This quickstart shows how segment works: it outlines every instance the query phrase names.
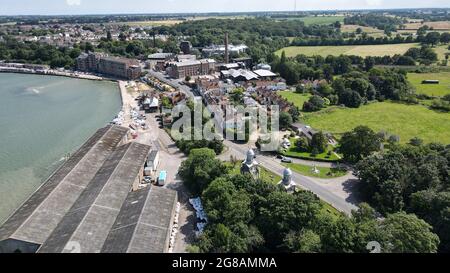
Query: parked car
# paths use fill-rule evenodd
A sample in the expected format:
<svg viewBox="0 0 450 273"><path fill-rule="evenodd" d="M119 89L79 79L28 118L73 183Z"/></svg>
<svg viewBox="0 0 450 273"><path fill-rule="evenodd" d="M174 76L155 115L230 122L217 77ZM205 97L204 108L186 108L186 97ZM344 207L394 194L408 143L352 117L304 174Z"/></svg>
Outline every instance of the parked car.
<svg viewBox="0 0 450 273"><path fill-rule="evenodd" d="M283 159L283 156L279 154L275 157L278 159Z"/></svg>
<svg viewBox="0 0 450 273"><path fill-rule="evenodd" d="M291 158L283 157L281 160L281 162L286 163L292 163L292 159Z"/></svg>

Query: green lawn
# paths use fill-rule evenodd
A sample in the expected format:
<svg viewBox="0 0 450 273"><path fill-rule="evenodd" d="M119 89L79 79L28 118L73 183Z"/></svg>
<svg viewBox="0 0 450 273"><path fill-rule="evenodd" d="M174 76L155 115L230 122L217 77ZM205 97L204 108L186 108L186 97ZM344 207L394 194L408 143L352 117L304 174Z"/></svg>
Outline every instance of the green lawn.
<svg viewBox="0 0 450 273"><path fill-rule="evenodd" d="M335 162L341 159L333 152L329 155L328 156L328 151L333 151L333 147L329 144L327 151L321 154L314 156L311 153L307 152L302 152L298 151L296 146L295 145L295 138L290 138L291 146L290 148L285 151L282 152L282 154L288 157L304 159L309 160L316 160L330 162Z"/></svg>
<svg viewBox="0 0 450 273"><path fill-rule="evenodd" d="M424 106L420 105L409 105L391 102L381 102L362 106L356 109L348 108L339 108L335 107L314 113L306 114L304 118L304 122L316 129L332 132L337 138L343 133L351 130L360 125L365 125L377 132L383 130L389 133L400 136L400 143L406 143L412 138L417 136L427 142L438 142L446 144L450 144L450 114L431 110Z"/></svg>
<svg viewBox="0 0 450 273"><path fill-rule="evenodd" d="M281 56L282 51L285 51L287 57L294 57L300 54L308 56L320 55L324 57L331 55L337 56L342 55L355 55L363 57L370 56L383 56L388 55L392 56L396 54L403 54L410 48L419 46L415 43L407 43L403 44L395 44L391 45L387 44L383 45L360 45L338 46L292 46L286 47L275 52L277 55Z"/></svg>
<svg viewBox="0 0 450 273"><path fill-rule="evenodd" d="M314 167L293 163L283 163L283 165L300 174L306 176L319 178L326 179L341 177L346 175L347 171L343 169L333 168L321 167L317 167L317 168L320 172L317 174L312 172L313 168Z"/></svg>
<svg viewBox="0 0 450 273"><path fill-rule="evenodd" d="M408 79L415 87L417 93L421 94L425 94L431 96L443 96L450 93L450 72L442 72L440 73L408 73ZM422 80L438 80L441 82L438 84L422 84Z"/></svg>
<svg viewBox="0 0 450 273"><path fill-rule="evenodd" d="M293 91L280 91L276 94L282 95L281 96L290 102L295 103L293 104L301 109L302 109L304 102L306 102L311 96L311 94L307 93L304 94L296 93Z"/></svg>

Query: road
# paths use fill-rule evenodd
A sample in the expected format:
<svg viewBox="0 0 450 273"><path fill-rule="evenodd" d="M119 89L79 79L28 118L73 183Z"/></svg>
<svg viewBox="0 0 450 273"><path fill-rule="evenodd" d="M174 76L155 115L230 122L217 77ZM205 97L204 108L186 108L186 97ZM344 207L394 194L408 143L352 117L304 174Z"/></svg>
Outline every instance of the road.
<svg viewBox="0 0 450 273"><path fill-rule="evenodd" d="M351 215L351 211L358 209L357 205L358 201L353 194L354 188L357 181L353 175L349 174L343 178L328 180L317 179L304 176L297 173L293 172L293 178L294 182L304 189L311 191L320 198L334 207L338 210ZM227 140L223 143L230 149L220 157L224 160L229 160L230 155L240 159L244 159L249 148L248 145L240 145ZM149 70L149 74L163 82L181 90L187 94L190 98L194 96L193 91L188 86L180 85L178 80L166 78L164 74L162 73ZM262 166L275 173L282 174L285 167L281 163L272 157L264 155L259 155L257 160ZM322 163L317 163L318 166L322 166Z"/></svg>
<svg viewBox="0 0 450 273"><path fill-rule="evenodd" d="M294 172L292 177L294 182L301 187L314 193L320 198L334 207L338 210L348 214L357 209L356 203L357 203L356 199L352 196L351 191L356 183L353 176L349 175L343 178L334 180L333 182L319 179L313 179ZM265 168L277 174L282 174L285 167L274 157L263 155L258 155L256 160ZM220 158L224 160L229 160L230 154L237 158L244 159L249 148L247 145L240 145L227 140L223 142L230 149Z"/></svg>
<svg viewBox="0 0 450 273"><path fill-rule="evenodd" d="M180 79L175 79L167 78L167 76L163 73L152 70L144 70L148 72L148 75L156 78L162 82L163 82L177 89L178 89L184 93L190 98L195 98L193 97L197 95L195 94L194 94L192 89L185 85L181 85L180 83Z"/></svg>

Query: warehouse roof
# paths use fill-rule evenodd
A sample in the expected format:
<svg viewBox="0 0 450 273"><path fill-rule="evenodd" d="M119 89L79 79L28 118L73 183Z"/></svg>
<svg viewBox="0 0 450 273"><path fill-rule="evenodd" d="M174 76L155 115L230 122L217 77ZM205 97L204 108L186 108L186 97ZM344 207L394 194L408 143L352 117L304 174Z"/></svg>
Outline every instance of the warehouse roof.
<svg viewBox="0 0 450 273"><path fill-rule="evenodd" d="M108 126L99 130L52 175L23 205L10 216L0 229L0 241L8 239L14 239L37 244L41 244L47 239L63 217L69 210L107 159L111 154L114 148L118 146L126 136L128 129L123 127L115 126Z"/></svg>
<svg viewBox="0 0 450 273"><path fill-rule="evenodd" d="M150 186L142 190L134 192L130 192L120 211L103 247L102 252L109 253L162 253L166 251L170 237L171 229L173 221L173 215L177 201L177 193L169 189L154 186Z"/></svg>
<svg viewBox="0 0 450 273"><path fill-rule="evenodd" d="M125 199L130 191L134 182L138 179L140 172L150 150L150 146L137 143L130 143L117 148L116 150L103 165L92 180L87 186L64 217L38 251L44 253L71 252L65 249L68 242L77 242L82 253L94 253L100 251Z"/></svg>

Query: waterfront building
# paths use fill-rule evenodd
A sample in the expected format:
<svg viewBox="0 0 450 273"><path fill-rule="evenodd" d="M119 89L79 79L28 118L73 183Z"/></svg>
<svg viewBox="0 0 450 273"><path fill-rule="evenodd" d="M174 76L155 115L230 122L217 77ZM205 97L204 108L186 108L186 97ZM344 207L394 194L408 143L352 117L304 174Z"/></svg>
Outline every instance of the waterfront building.
<svg viewBox="0 0 450 273"><path fill-rule="evenodd" d="M0 253L20 252L25 253L60 253L75 252L88 253L111 252L123 253L130 252L168 252L170 239L177 201L177 193L172 190L149 186L141 189L144 169L151 147L147 145L128 141L129 128L117 126L108 126L99 130L52 175L0 228Z"/></svg>
<svg viewBox="0 0 450 273"><path fill-rule="evenodd" d="M123 58L104 56L106 55L95 53L90 53L82 53L76 60L76 66L77 70L85 72L93 72L131 80L139 78L141 73L141 69L137 60Z"/></svg>

